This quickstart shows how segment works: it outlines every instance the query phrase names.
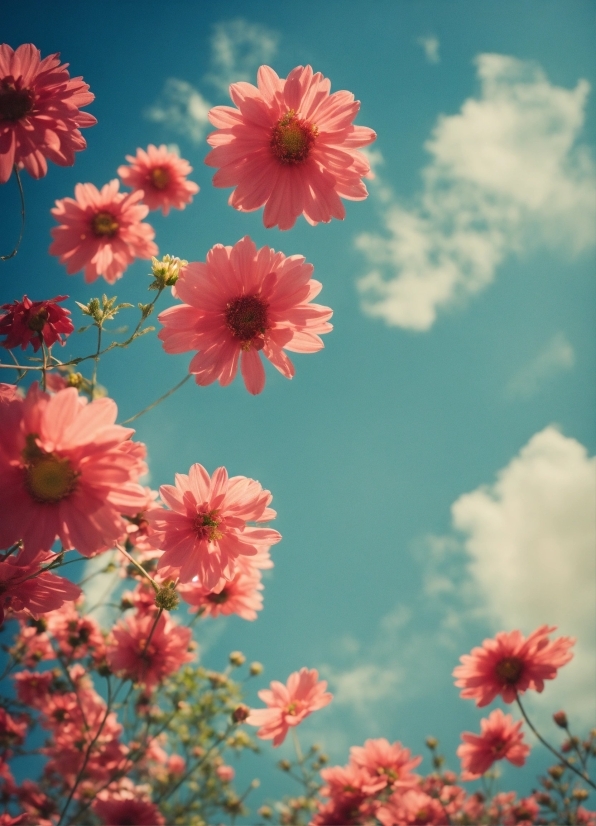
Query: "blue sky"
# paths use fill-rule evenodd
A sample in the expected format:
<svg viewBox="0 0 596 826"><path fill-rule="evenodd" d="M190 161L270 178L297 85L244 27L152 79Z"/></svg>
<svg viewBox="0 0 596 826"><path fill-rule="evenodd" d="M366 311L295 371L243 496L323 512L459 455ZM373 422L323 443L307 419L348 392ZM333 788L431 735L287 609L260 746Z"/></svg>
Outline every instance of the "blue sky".
<svg viewBox="0 0 596 826"><path fill-rule="evenodd" d="M265 608L255 624L237 619L205 625L204 659L218 668L232 648L266 664L262 685L307 665L324 673L337 699L303 725L303 742L316 737L336 762L347 762L348 747L376 736L398 739L420 754L426 734L438 736L453 768L460 731L478 729L480 712L459 698L450 675L460 655L499 629L529 632L546 622L580 638L578 656L540 698L527 699L549 735L557 736L547 714L564 705L584 728L595 720L594 514L595 216L594 3L585 2L336 2L295 4L114 2L97 4L23 2L3 19L3 40L13 46L32 41L45 55L57 51L91 86L98 125L85 131L88 147L71 169L53 167L41 182L24 176L27 205L26 236L18 256L3 266L2 301L67 293L80 302L104 291L134 303L145 300L147 265L137 261L115 286L85 285L81 275L70 277L47 252L53 200L71 195L78 180L103 185L138 145L176 143L202 191L184 212L150 216L160 251L199 262L214 243L232 244L246 234L287 254L304 254L324 286L320 301L334 309L334 328L320 354L296 357L296 376L290 383L271 369L263 395L251 398L242 386L199 388L191 384L138 421L137 437L148 444L152 486L168 483L195 462L255 478L272 491L283 541L274 549L275 569L266 579ZM263 229L261 213L239 214L227 206L228 191L211 187L212 170L203 164L208 106L226 103L229 80L254 79L259 63L268 62L282 76L306 62L331 79L333 90L348 89L363 103L357 122L377 131L372 157L377 174L366 203L348 203L346 221L311 227L301 220L290 233ZM167 356L154 336L101 363L99 376L126 419L183 378L189 356ZM2 251L18 232L18 200L13 180L0 190ZM526 792L549 761L536 748L525 770L504 770L503 786ZM272 749L260 770L265 795L283 789L268 773Z"/></svg>

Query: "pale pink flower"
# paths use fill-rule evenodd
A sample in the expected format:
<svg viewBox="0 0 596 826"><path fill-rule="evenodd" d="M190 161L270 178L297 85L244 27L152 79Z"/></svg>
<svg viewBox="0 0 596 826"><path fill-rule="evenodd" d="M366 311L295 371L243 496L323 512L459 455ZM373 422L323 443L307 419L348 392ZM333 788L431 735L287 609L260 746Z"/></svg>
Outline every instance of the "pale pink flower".
<svg viewBox="0 0 596 826"><path fill-rule="evenodd" d="M260 66L257 77L258 88L244 81L230 85L230 95L237 108L218 106L209 111L209 120L219 129L208 136L207 141L214 149L206 156L205 163L219 169L212 180L216 187L236 187L229 199L230 205L241 211L253 211L265 205L263 220L266 227L291 228L301 213L310 224L330 221L332 217L343 219L346 211L340 199L363 200L369 194L361 178L371 176L369 161L358 149L371 143L377 136L371 128L352 125L361 105L350 92L341 91L330 94L331 82L319 73L314 74L310 66L295 68L283 81L269 66Z"/></svg>
<svg viewBox="0 0 596 826"><path fill-rule="evenodd" d="M25 670L13 675L17 697L20 702L38 709L43 707L50 693L50 689L54 679L52 671L38 672L29 671Z"/></svg>
<svg viewBox="0 0 596 826"><path fill-rule="evenodd" d="M87 147L79 129L94 125L97 121L93 116L79 109L94 101L94 96L80 77L71 79L67 70L68 64L60 64L58 52L41 60L41 52L32 44L22 44L15 50L3 43L0 47L0 184L8 181L15 163L19 169L25 168L33 178L42 178L47 172L47 159L61 166L74 165L74 153Z"/></svg>
<svg viewBox="0 0 596 826"><path fill-rule="evenodd" d="M477 735L469 732L462 733L463 744L458 747L457 754L462 761L463 779L468 780L476 779L486 772L496 760L505 759L517 766L523 766L531 748L523 741L523 734L520 730L522 725L522 720L514 724L512 715L505 715L501 709L496 709L485 719L481 720L481 734Z"/></svg>
<svg viewBox="0 0 596 826"><path fill-rule="evenodd" d="M393 795L374 813L383 826L408 826L412 824L419 826L430 824L442 826L447 822L445 812L440 802L423 792L412 789L402 793L397 793Z"/></svg>
<svg viewBox="0 0 596 826"><path fill-rule="evenodd" d="M48 571L38 573L58 557L53 553L41 553L28 560L23 559L24 553L19 554L0 560L0 626L3 622L6 610L18 611L27 610L36 618L61 607L64 603L77 599L82 592L78 586L69 580Z"/></svg>
<svg viewBox="0 0 596 826"><path fill-rule="evenodd" d="M146 151L138 147L136 156L125 156L131 166L121 165L117 171L124 184L136 191L141 189L144 193L142 200L151 210L162 209L163 214L167 215L171 207L178 209L184 209L186 205L191 203L195 194L199 191L199 185L185 179L192 171L190 164L175 153L169 151L166 145L157 147L150 143Z"/></svg>
<svg viewBox="0 0 596 826"><path fill-rule="evenodd" d="M141 683L150 688L161 682L168 676L178 671L183 664L194 659L194 655L188 650L192 635L192 629L176 625L167 615L162 614L155 624L155 617L147 613L134 615L117 624L112 633L113 640L107 650L107 660L113 671L137 683Z"/></svg>
<svg viewBox="0 0 596 826"><path fill-rule="evenodd" d="M270 682L270 688L258 691L259 698L269 706L265 709L251 709L250 714L246 720L247 724L260 727L256 735L263 739L273 739L273 746L277 747L283 742L290 727L296 726L314 711L321 709L331 702L333 695L326 691L327 681L318 681L318 670L303 668L298 672L292 672L285 685L277 681Z"/></svg>
<svg viewBox="0 0 596 826"><path fill-rule="evenodd" d="M231 766L223 764L216 768L216 773L218 777L222 782L227 783L231 782L235 776L235 770Z"/></svg>
<svg viewBox="0 0 596 826"><path fill-rule="evenodd" d="M246 620L257 620L257 612L263 608L263 598L261 592L263 588L260 575L256 569L251 574L238 571L230 581L222 579L214 589L208 589L202 586L199 581L178 585L178 592L183 600L194 607L195 611L202 609L204 615L214 617L235 614Z"/></svg>
<svg viewBox="0 0 596 826"><path fill-rule="evenodd" d="M105 643L99 623L91 616L87 615L83 616L77 611L76 607L71 604L51 613L47 618L47 628L49 633L54 639L63 657L68 660L79 659L89 656L96 662L104 658L105 654Z"/></svg>
<svg viewBox="0 0 596 826"><path fill-rule="evenodd" d="M571 660L573 655L570 650L576 641L570 637L561 637L551 643L547 636L557 629L543 624L525 640L520 631L499 632L494 639L486 639L481 647L474 648L470 655L464 655L459 659L463 664L454 669L453 676L457 677L455 686L462 688L460 697L475 699L478 707L486 706L499 694L506 703L514 702L517 694L532 689L542 693L545 679L555 679L558 669Z"/></svg>
<svg viewBox="0 0 596 826"><path fill-rule="evenodd" d="M60 198L51 212L60 225L51 230L53 241L49 249L50 254L58 256L61 263L65 265L68 274L72 275L84 269L85 282L91 283L101 276L111 284L121 277L126 269L136 258L149 259L159 252L153 240L155 233L153 227L141 220L148 214L149 208L140 202L143 197L142 192L118 193L119 181L115 179L98 190L92 183L78 183L75 188L75 198Z"/></svg>
<svg viewBox="0 0 596 826"><path fill-rule="evenodd" d="M390 743L384 738L366 740L364 746L353 746L350 750L350 760L357 766L366 770L370 777L364 788L371 795L390 785L398 784L402 786L414 783L418 779L418 775L412 774L412 770L422 762L422 757L412 757L410 750L403 747L400 742Z"/></svg>
<svg viewBox="0 0 596 826"><path fill-rule="evenodd" d="M199 385L207 385L217 380L223 386L230 384L236 375L239 357L242 375L247 389L253 394L261 393L265 383L265 371L259 355L260 351L287 379L294 377L294 366L283 350L305 353L314 352L324 347L320 336L333 328L328 322L332 309L311 302L323 286L311 277L314 268L301 255L287 256L268 247L257 248L247 235L233 246L215 245L209 252L205 263L191 263L184 268L175 286L175 293L185 304L165 309L157 318L165 326L158 334L168 354L198 350L188 367Z"/></svg>
<svg viewBox="0 0 596 826"><path fill-rule="evenodd" d="M135 514L145 502L145 492L138 482L139 476L147 471L143 458L145 445L130 442L134 430L116 425L117 407L112 399L102 398L87 404L74 388L64 389L51 396L43 392L35 384L30 387L25 399L17 398L0 407L0 547L8 547L22 539L24 543L23 562L29 563L42 551L50 550L55 540L59 538L65 551L76 547L82 555L90 556L109 547L127 528L120 514Z"/></svg>
<svg viewBox="0 0 596 826"><path fill-rule="evenodd" d="M268 507L272 499L271 493L254 480L241 476L229 478L225 467L218 468L211 477L198 462L190 468L189 475L176 474L175 485L163 485L160 489L160 497L171 510L155 509L148 512L147 516L156 534L150 540L165 552L159 559L158 570L174 568L182 583L191 582L196 575L200 584L212 591L222 577L229 581L235 576L238 557L255 555L264 547L269 548L282 538L274 529L249 526L249 522L266 522L276 517L276 512Z"/></svg>
<svg viewBox="0 0 596 826"><path fill-rule="evenodd" d="M56 656L49 637L43 630L44 625L43 620L38 623L31 625L21 616L19 620L20 627L15 644L11 650L13 654L20 664L27 667L35 667L41 660L54 660Z"/></svg>

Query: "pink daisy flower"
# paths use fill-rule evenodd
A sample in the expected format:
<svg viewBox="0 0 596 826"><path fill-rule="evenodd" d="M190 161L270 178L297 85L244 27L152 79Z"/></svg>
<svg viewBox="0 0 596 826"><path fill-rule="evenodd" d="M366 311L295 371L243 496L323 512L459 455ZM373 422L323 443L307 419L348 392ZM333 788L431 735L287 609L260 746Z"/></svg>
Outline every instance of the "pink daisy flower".
<svg viewBox="0 0 596 826"><path fill-rule="evenodd" d="M361 105L350 92L341 91L330 94L330 81L320 73L314 74L310 66L295 68L284 81L269 66L260 66L257 78L258 88L244 81L230 85L230 95L237 108L218 106L209 111L209 120L219 129L208 136L207 141L214 148L204 160L207 165L220 168L212 179L216 187L236 187L229 199L230 205L241 211L253 211L264 205L264 226L290 230L301 213L311 225L330 221L332 217L343 219L346 211L340 199L363 200L369 195L361 177L372 177L368 160L358 149L373 142L377 136L371 128L352 125Z"/></svg>
<svg viewBox="0 0 596 826"><path fill-rule="evenodd" d="M148 613L141 613L117 624L112 633L113 641L107 651L107 660L113 671L137 683L141 683L150 688L161 682L168 676L178 671L183 664L194 659L194 655L188 650L192 635L192 630L175 624L166 614L161 614L148 643L149 635L155 623L155 616Z"/></svg>
<svg viewBox="0 0 596 826"><path fill-rule="evenodd" d="M58 52L41 60L40 51L32 44L23 44L15 50L3 43L0 47L0 183L5 183L9 178L15 163L19 169L25 168L33 178L44 177L47 171L47 158L60 166L74 165L74 153L86 149L86 143L79 129L91 126L97 122L93 116L79 109L94 101L94 96L80 77L71 79L67 70L68 64L60 64Z"/></svg>
<svg viewBox="0 0 596 826"><path fill-rule="evenodd" d="M66 602L70 602L78 598L82 592L78 585L49 571L38 573L41 569L46 567L56 558L56 554L46 553L37 554L29 563L22 559L23 553L0 561L0 626L2 623L7 609L18 612L26 609L35 617L58 609Z"/></svg>
<svg viewBox="0 0 596 826"><path fill-rule="evenodd" d="M0 407L0 547L8 547L22 539L24 543L23 562L30 563L42 551L50 550L55 540L59 538L65 551L76 547L82 555L90 556L111 546L127 529L121 514L135 514L145 503L145 493L137 478L146 471L144 445L130 442L134 430L116 425L117 407L112 399L104 398L86 404L74 388L63 389L50 397L35 384L30 387L26 399L16 398Z"/></svg>
<svg viewBox="0 0 596 826"><path fill-rule="evenodd" d="M50 254L58 256L70 276L84 269L85 282L90 283L102 275L108 283L114 283L136 258L149 259L159 252L153 240L155 233L153 227L141 221L148 214L149 208L140 202L143 197L143 192L119 193L119 180L115 179L98 190L92 183L76 184L74 198L59 199L51 212L60 225L50 230L54 240L49 249Z"/></svg>
<svg viewBox="0 0 596 826"><path fill-rule="evenodd" d="M543 624L525 640L520 631L499 632L494 639L486 639L481 647L474 648L470 655L464 655L459 659L463 664L454 669L453 676L457 677L455 686L462 688L460 697L475 699L478 707L487 706L499 693L505 703L512 703L518 694L530 689L543 692L544 680L556 678L557 670L572 659L573 654L570 650L575 643L575 638L561 637L551 643L547 636L557 629Z"/></svg>
<svg viewBox="0 0 596 826"><path fill-rule="evenodd" d="M0 335L7 336L1 345L8 349L12 349L20 346L24 350L30 342L35 352L39 350L43 341L49 348L55 343L65 344L65 337L71 334L74 330L74 326L70 318L70 310L57 306L59 302L66 300L69 296L57 296L52 299L33 302L25 295L22 301L15 301L11 304L2 304L2 309L8 311L0 315Z"/></svg>
<svg viewBox="0 0 596 826"><path fill-rule="evenodd" d="M257 612L263 608L263 598L261 592L263 588L260 575L256 569L250 574L240 571L229 581L222 579L214 589L206 589L197 581L181 585L177 588L181 598L197 610L202 609L205 616L210 616L214 618L220 615L227 615L236 614L246 620L252 621L257 619Z"/></svg>
<svg viewBox="0 0 596 826"><path fill-rule="evenodd" d="M391 785L398 781L402 784L413 783L418 779L416 775L412 774L412 770L422 762L422 757L418 756L413 758L409 749L403 747L400 742L390 743L384 738L366 740L364 746L355 746L350 748L350 760L356 765L366 770L371 778L366 788L367 793L375 793L386 786Z"/></svg>
<svg viewBox="0 0 596 826"><path fill-rule="evenodd" d="M522 720L514 724L512 715L505 715L501 709L495 709L487 719L481 719L481 734L477 735L469 732L462 733L463 744L459 746L456 753L461 760L464 780L476 779L482 775L498 760L505 759L518 767L524 765L526 759L530 752L530 747L523 741L523 734L520 730L522 726Z"/></svg>
<svg viewBox="0 0 596 826"><path fill-rule="evenodd" d="M296 726L314 711L321 709L331 702L333 695L325 691L328 682L318 680L318 670L303 668L298 672L292 672L285 685L277 681L270 682L270 689L259 690L258 695L267 705L267 709L251 709L246 724L260 727L256 735L263 739L273 739L273 746L278 747L284 740L290 727Z"/></svg>
<svg viewBox="0 0 596 826"><path fill-rule="evenodd" d="M182 583L192 582L195 576L203 587L211 591L215 589L222 577L229 581L235 576L238 557L256 555L263 546L267 548L280 541L281 536L276 530L249 526L248 522L266 522L276 517L276 512L268 507L272 499L271 493L254 480L241 476L229 478L225 467L218 468L211 477L200 464L193 464L188 475L176 473L175 486L163 485L160 489L160 497L171 510L155 509L148 512L147 517L156 533L148 539L165 552L159 559L158 570L174 568Z"/></svg>
<svg viewBox="0 0 596 826"><path fill-rule="evenodd" d="M158 334L167 353L175 353L198 350L188 367L198 384L204 386L218 380L223 387L234 380L240 356L242 375L248 391L253 394L261 393L265 383L265 371L259 355L260 351L287 379L294 377L294 366L283 350L298 352L314 352L324 347L319 335L329 332L333 327L327 322L333 313L330 308L310 303L323 286L311 277L314 268L301 256L287 256L268 247L258 249L247 235L232 247L217 244L209 252L205 263L192 263L185 267L175 286L175 293L185 304L162 311L158 317L164 328Z"/></svg>
<svg viewBox="0 0 596 826"><path fill-rule="evenodd" d="M199 191L199 185L185 179L192 171L190 164L175 153L168 151L166 144L159 147L150 144L146 151L138 147L136 156L125 156L131 166L121 165L117 171L124 184L135 190L143 190L143 201L152 211L161 208L164 215L168 214L171 207L178 209L184 209L186 205L191 203L195 194Z"/></svg>
<svg viewBox="0 0 596 826"><path fill-rule="evenodd" d="M137 826L163 826L166 821L156 805L147 798L145 791L140 789L134 792L124 791L103 793L93 804L93 811L100 818L102 823L111 826L115 824L133 824Z"/></svg>

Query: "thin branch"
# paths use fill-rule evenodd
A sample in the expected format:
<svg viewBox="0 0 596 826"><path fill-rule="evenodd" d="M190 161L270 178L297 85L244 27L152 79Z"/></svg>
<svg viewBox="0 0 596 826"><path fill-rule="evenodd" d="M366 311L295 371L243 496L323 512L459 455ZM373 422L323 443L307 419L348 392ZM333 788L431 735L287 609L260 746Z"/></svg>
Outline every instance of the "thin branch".
<svg viewBox="0 0 596 826"><path fill-rule="evenodd" d="M9 255L0 256L0 261L6 261L17 255L23 236L25 223L25 204L24 193L21 180L16 163L13 167L19 190L21 205L21 226L19 236L16 245Z"/></svg>
<svg viewBox="0 0 596 826"><path fill-rule="evenodd" d="M188 373L184 378L184 379L177 384L171 389L148 406L136 414L121 423L123 425L130 423L151 410L175 392L186 383L192 374Z"/></svg>

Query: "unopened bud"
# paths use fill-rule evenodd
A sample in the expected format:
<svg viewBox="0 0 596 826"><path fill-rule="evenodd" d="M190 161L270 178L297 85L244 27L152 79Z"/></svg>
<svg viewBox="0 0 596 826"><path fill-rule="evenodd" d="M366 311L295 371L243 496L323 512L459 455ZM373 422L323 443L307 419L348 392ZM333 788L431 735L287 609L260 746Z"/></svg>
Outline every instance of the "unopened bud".
<svg viewBox="0 0 596 826"><path fill-rule="evenodd" d="M258 809L258 814L264 819L269 819L273 816L273 812L270 806L263 806Z"/></svg>
<svg viewBox="0 0 596 826"><path fill-rule="evenodd" d="M586 800L588 797L588 793L586 789L582 788L577 788L573 790L572 795L573 798L580 801Z"/></svg>
<svg viewBox="0 0 596 826"><path fill-rule="evenodd" d="M432 750L436 749L438 745L438 740L432 736L428 736L425 742L427 747Z"/></svg>
<svg viewBox="0 0 596 826"><path fill-rule="evenodd" d="M245 705L239 705L232 713L232 720L236 723L241 723L245 721L248 717L250 713L250 709Z"/></svg>
<svg viewBox="0 0 596 826"><path fill-rule="evenodd" d="M229 660L232 666L236 667L240 667L245 663L246 659L242 652L238 651L232 651L229 656Z"/></svg>
<svg viewBox="0 0 596 826"><path fill-rule="evenodd" d="M559 780L562 776L564 772L564 768L560 765L554 765L547 770L549 775L555 780Z"/></svg>
<svg viewBox="0 0 596 826"><path fill-rule="evenodd" d="M250 786L255 789L259 787L260 785L260 780L257 778L256 778L252 780Z"/></svg>
<svg viewBox="0 0 596 826"><path fill-rule="evenodd" d="M288 760L284 759L283 759L279 761L278 766L282 771L289 772L291 769L291 764Z"/></svg>
<svg viewBox="0 0 596 826"><path fill-rule="evenodd" d="M565 712L561 710L553 714L553 719L557 726L567 729L568 725L568 721L567 716Z"/></svg>
<svg viewBox="0 0 596 826"><path fill-rule="evenodd" d="M250 663L249 672L251 676L257 676L262 673L264 669L263 665L259 662Z"/></svg>
<svg viewBox="0 0 596 826"><path fill-rule="evenodd" d="M163 289L168 286L174 286L178 279L182 269L188 265L188 261L169 255L165 255L160 262L156 257L152 257L152 273L155 281L151 284L150 289Z"/></svg>
<svg viewBox="0 0 596 826"><path fill-rule="evenodd" d="M155 595L155 604L159 609L170 611L178 607L179 602L179 598L175 590L175 582L169 582L159 589Z"/></svg>

